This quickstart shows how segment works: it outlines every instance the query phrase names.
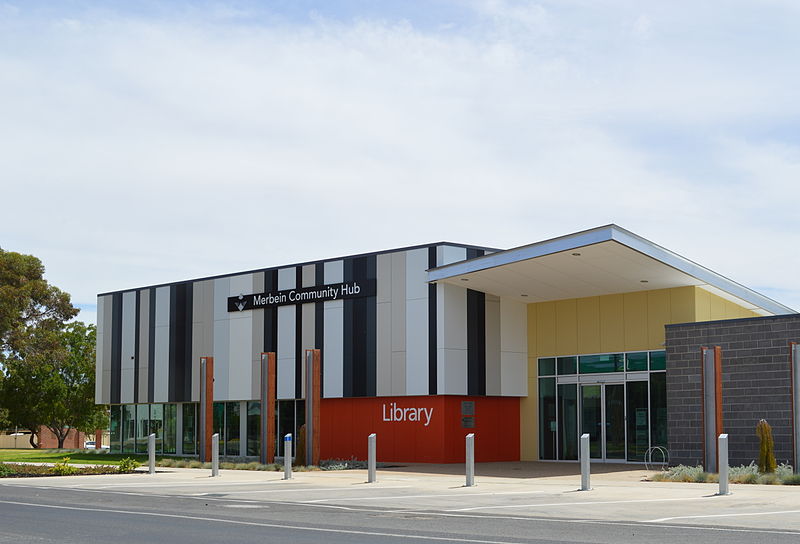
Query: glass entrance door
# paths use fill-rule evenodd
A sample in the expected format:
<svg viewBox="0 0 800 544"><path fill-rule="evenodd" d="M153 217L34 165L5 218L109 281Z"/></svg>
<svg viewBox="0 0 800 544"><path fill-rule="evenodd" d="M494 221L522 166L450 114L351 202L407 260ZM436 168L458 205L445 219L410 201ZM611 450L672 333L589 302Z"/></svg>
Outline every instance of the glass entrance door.
<svg viewBox="0 0 800 544"><path fill-rule="evenodd" d="M624 384L592 384L581 386L581 433L588 433L590 437L590 458L600 460L625 460L625 399Z"/></svg>

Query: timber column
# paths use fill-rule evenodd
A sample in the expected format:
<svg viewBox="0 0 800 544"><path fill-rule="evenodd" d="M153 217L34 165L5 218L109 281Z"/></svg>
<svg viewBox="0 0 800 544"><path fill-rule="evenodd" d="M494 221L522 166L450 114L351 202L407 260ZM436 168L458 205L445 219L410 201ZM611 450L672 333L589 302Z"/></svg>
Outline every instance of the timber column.
<svg viewBox="0 0 800 544"><path fill-rule="evenodd" d="M213 357L200 357L200 392L199 415L199 457L201 462L207 462L211 460L211 438L213 431L213 396L214 368Z"/></svg>
<svg viewBox="0 0 800 544"><path fill-rule="evenodd" d="M320 458L320 416L321 394L321 351L317 349L305 350L306 372L306 407L305 411L306 437L306 463L319 466Z"/></svg>
<svg viewBox="0 0 800 544"><path fill-rule="evenodd" d="M260 441L261 445L260 460L261 464L270 464L274 462L275 452L275 419L276 397L276 352L261 352L261 372L260 395L261 404L260 423Z"/></svg>

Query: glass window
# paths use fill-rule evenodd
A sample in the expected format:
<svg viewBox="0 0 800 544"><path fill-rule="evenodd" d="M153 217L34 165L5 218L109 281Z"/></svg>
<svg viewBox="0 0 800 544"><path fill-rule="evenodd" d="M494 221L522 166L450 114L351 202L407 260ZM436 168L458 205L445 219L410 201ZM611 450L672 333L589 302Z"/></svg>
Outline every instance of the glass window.
<svg viewBox="0 0 800 544"><path fill-rule="evenodd" d="M246 454L249 456L260 456L261 407L261 403L257 401L247 403L247 450Z"/></svg>
<svg viewBox="0 0 800 544"><path fill-rule="evenodd" d="M176 454L176 449L177 431L176 427L177 419L177 404L164 404L163 429L163 453L168 454Z"/></svg>
<svg viewBox="0 0 800 544"><path fill-rule="evenodd" d="M226 456L240 456L240 402L227 402L225 405L225 446L224 450Z"/></svg>
<svg viewBox="0 0 800 544"><path fill-rule="evenodd" d="M152 404L150 407L149 429L148 434L152 433L155 434L155 446L157 454L163 452L163 414L164 410L162 404ZM147 447L145 443L145 450Z"/></svg>
<svg viewBox="0 0 800 544"><path fill-rule="evenodd" d="M122 406L116 405L111 407L110 430L110 449L111 453L120 453L122 450Z"/></svg>
<svg viewBox="0 0 800 544"><path fill-rule="evenodd" d="M648 352L638 352L636 353L629 353L625 355L626 361L626 367L627 371L646 371L648 368Z"/></svg>
<svg viewBox="0 0 800 544"><path fill-rule="evenodd" d="M666 388L666 372L650 373L650 414L651 436L652 446L656 446L667 447L667 411Z"/></svg>
<svg viewBox="0 0 800 544"><path fill-rule="evenodd" d="M557 369L559 375L577 374L576 363L576 356L571 356L569 357L557 357Z"/></svg>
<svg viewBox="0 0 800 544"><path fill-rule="evenodd" d="M182 429L183 455L193 455L197 453L196 444L196 404L187 403L182 405Z"/></svg>
<svg viewBox="0 0 800 544"><path fill-rule="evenodd" d="M589 440L590 458L602 458L602 434L603 430L602 421L602 385L583 385L581 388L581 434L589 434Z"/></svg>
<svg viewBox="0 0 800 544"><path fill-rule="evenodd" d="M539 450L540 459L556 459L556 447L557 425L556 411L555 378L543 378L539 380Z"/></svg>
<svg viewBox="0 0 800 544"><path fill-rule="evenodd" d="M280 400L278 403L278 427L277 425L278 432L276 437L278 449L276 450L280 456L284 456L283 443L284 445L284 436L291 433L294 446L296 443L297 437L294 422L294 400ZM293 456L293 452L289 452L288 456Z"/></svg>
<svg viewBox="0 0 800 544"><path fill-rule="evenodd" d="M225 403L221 402L214 402L212 409L213 413L212 434L219 434L219 451L220 455L225 455Z"/></svg>
<svg viewBox="0 0 800 544"><path fill-rule="evenodd" d="M587 355L579 356L579 361L580 373L584 374L591 373L601 373L620 372L624 370L624 358L623 354L605 354L601 355Z"/></svg>
<svg viewBox="0 0 800 544"><path fill-rule="evenodd" d="M135 405L122 405L122 412L123 416L122 420L123 426L122 432L123 440L122 444L123 453L135 453L136 419L136 409Z"/></svg>
<svg viewBox="0 0 800 544"><path fill-rule="evenodd" d="M135 451L137 453L147 453L147 437L149 433L149 409L149 405L145 404L136 405L136 428Z"/></svg>
<svg viewBox="0 0 800 544"><path fill-rule="evenodd" d="M577 384L559 384L557 387L559 419L558 429L559 435L559 445L558 458L561 460L577 460L578 456L577 396Z"/></svg>
<svg viewBox="0 0 800 544"><path fill-rule="evenodd" d="M626 384L627 394L627 461L644 461L644 457L649 446L648 398L648 381L631 381Z"/></svg>
<svg viewBox="0 0 800 544"><path fill-rule="evenodd" d="M666 355L665 351L655 351L650 353L650 370L666 370Z"/></svg>
<svg viewBox="0 0 800 544"><path fill-rule="evenodd" d="M540 358L538 361L538 376L550 376L555 375L555 358Z"/></svg>

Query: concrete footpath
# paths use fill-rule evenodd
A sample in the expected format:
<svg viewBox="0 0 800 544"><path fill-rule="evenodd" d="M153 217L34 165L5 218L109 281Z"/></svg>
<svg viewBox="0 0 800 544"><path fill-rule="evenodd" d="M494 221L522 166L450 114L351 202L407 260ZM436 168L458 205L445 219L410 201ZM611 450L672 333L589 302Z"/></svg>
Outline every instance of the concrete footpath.
<svg viewBox="0 0 800 544"><path fill-rule="evenodd" d="M26 486L48 489L165 497L181 497L216 503L222 508L268 508L270 503L293 504L313 509L361 511L425 516L558 519L571 521L588 520L642 524L717 527L721 530L744 528L800 532L800 486L731 485L732 495L716 496L718 485L644 481L651 473L626 465L596 465L592 467L592 491L580 491L580 470L578 464L521 462L477 464L475 487L465 488L464 465L411 465L379 469L377 483L367 484L367 470L295 472L292 480L282 480L283 472L265 472L221 470L218 478L210 478L210 470L159 468L156 475L141 474L15 479L0 480L0 486Z"/></svg>

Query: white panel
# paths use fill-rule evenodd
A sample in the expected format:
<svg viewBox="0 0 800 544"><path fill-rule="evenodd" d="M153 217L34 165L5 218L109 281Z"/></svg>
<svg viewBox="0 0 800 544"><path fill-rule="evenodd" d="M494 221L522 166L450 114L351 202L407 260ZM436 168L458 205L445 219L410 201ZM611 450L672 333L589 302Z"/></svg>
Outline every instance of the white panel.
<svg viewBox="0 0 800 544"><path fill-rule="evenodd" d="M428 395L428 301L426 296L425 298L407 301L406 312L406 395Z"/></svg>
<svg viewBox="0 0 800 544"><path fill-rule="evenodd" d="M296 287L296 268L292 267L278 270L278 289L281 290L287 289L291 289Z"/></svg>
<svg viewBox="0 0 800 544"><path fill-rule="evenodd" d="M462 261L466 259L467 250L464 248L444 245L437 247L437 266L442 266L456 262Z"/></svg>
<svg viewBox="0 0 800 544"><path fill-rule="evenodd" d="M302 266L302 287L311 287L315 286L316 282L316 266L313 264L309 265Z"/></svg>
<svg viewBox="0 0 800 544"><path fill-rule="evenodd" d="M442 394L467 395L467 350L445 349L437 349L437 364L438 368L437 377L437 393Z"/></svg>
<svg viewBox="0 0 800 544"><path fill-rule="evenodd" d="M500 379L501 375L500 356L500 303L498 298L487 294L485 304L485 325L486 359L486 395L500 395L502 390Z"/></svg>
<svg viewBox="0 0 800 544"><path fill-rule="evenodd" d="M392 290L391 296L392 306L392 352L400 352L405 353L406 341L406 332L405 328L406 318L406 260L404 251L392 254L392 282L391 286ZM402 388L405 389L405 381L403 378ZM393 390L398 384L393 382ZM405 355L403 355L403 361L405 361Z"/></svg>
<svg viewBox="0 0 800 544"><path fill-rule="evenodd" d="M528 396L527 386L528 382L527 375L527 355L523 353L501 352L501 394L504 396Z"/></svg>
<svg viewBox="0 0 800 544"><path fill-rule="evenodd" d="M324 398L339 398L343 396L343 301L324 302L323 351L324 362L323 383Z"/></svg>
<svg viewBox="0 0 800 544"><path fill-rule="evenodd" d="M428 267L428 248L406 251L406 300L427 299L428 290L427 275L426 271Z"/></svg>
<svg viewBox="0 0 800 544"><path fill-rule="evenodd" d="M405 350L401 352L392 352L392 377L392 395L397 396L406 395L406 355Z"/></svg>
<svg viewBox="0 0 800 544"><path fill-rule="evenodd" d="M301 344L303 360L301 367L301 385L303 398L305 398L306 392L306 377L307 371L305 361L305 350L310 349L314 349L316 340L315 336L316 334L316 313L315 304L304 304L298 308L302 308L302 337Z"/></svg>
<svg viewBox="0 0 800 544"><path fill-rule="evenodd" d="M254 311L263 312L263 310L254 310L250 311L228 313L229 327L228 391L227 400L245 400L250 398L251 394L250 382L252 370L252 337L253 333L252 324ZM252 273L239 276L231 277L228 296L233 296L252 293L254 289Z"/></svg>
<svg viewBox="0 0 800 544"><path fill-rule="evenodd" d="M95 383L95 403L107 403L109 400L104 393L104 370L110 367L109 361L104 359L105 349L105 324L104 324L106 297L99 296L97 299L97 313L96 352Z"/></svg>
<svg viewBox="0 0 800 544"><path fill-rule="evenodd" d="M392 339L392 303L377 303L376 319L376 396L388 396L392 395L392 353L391 349Z"/></svg>
<svg viewBox="0 0 800 544"><path fill-rule="evenodd" d="M214 375L213 390L214 400L229 400L228 392L229 384L228 372L229 366L230 334L229 313L227 309L227 299L230 295L230 278L220 278L213 281L213 313L214 317L213 336Z"/></svg>
<svg viewBox="0 0 800 544"><path fill-rule="evenodd" d="M145 289L140 292L139 301L140 308L139 341L139 357L137 362L139 369L139 379L138 402L143 403L148 401L149 387L149 340L150 332L149 327L150 293L150 289Z"/></svg>
<svg viewBox="0 0 800 544"><path fill-rule="evenodd" d="M324 262L324 276L325 284L330 284L343 282L343 263L342 259L337 261Z"/></svg>
<svg viewBox="0 0 800 544"><path fill-rule="evenodd" d="M501 317L501 351L515 352L520 353L527 353L527 308L526 304L515 302L501 297L500 307Z"/></svg>
<svg viewBox="0 0 800 544"><path fill-rule="evenodd" d="M466 289L440 283L437 287L437 392L441 394L467 394L467 325L466 316L467 312Z"/></svg>
<svg viewBox="0 0 800 544"><path fill-rule="evenodd" d="M277 308L278 324L277 355L277 398L282 399L295 399L295 363L296 341L296 306L282 306ZM278 288L291 288L292 286Z"/></svg>
<svg viewBox="0 0 800 544"><path fill-rule="evenodd" d="M135 362L134 358L135 352L136 304L136 295L135 291L122 293L121 354L121 370L133 370L135 366ZM123 389L128 388L132 400L133 392L133 383L123 384Z"/></svg>
<svg viewBox="0 0 800 544"><path fill-rule="evenodd" d="M391 302L392 294L392 284L393 280L392 273L392 254L381 254L376 256L376 267L377 279L376 296L378 304L382 303Z"/></svg>
<svg viewBox="0 0 800 544"><path fill-rule="evenodd" d="M169 324L170 302L170 290L169 286L156 288L155 335L154 374L154 395L153 402L168 402L169 362Z"/></svg>

